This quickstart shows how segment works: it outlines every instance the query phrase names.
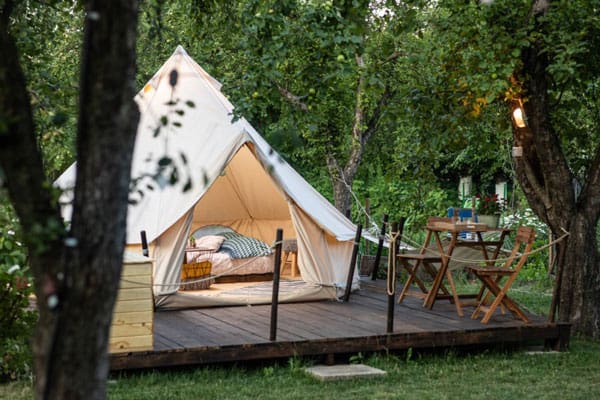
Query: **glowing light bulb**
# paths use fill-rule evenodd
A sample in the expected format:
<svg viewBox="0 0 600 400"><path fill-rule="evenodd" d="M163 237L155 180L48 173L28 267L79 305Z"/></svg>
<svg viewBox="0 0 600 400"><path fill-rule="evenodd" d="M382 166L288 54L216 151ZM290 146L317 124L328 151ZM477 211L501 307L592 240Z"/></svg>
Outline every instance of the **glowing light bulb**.
<svg viewBox="0 0 600 400"><path fill-rule="evenodd" d="M522 128L526 127L526 124L524 116L521 107L518 107L513 110L513 119L515 124L518 128Z"/></svg>

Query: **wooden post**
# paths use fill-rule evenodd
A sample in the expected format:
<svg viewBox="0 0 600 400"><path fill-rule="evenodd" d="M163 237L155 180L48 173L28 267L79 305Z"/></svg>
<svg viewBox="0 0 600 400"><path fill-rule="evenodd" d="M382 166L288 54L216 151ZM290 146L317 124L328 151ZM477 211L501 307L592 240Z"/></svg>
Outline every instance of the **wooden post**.
<svg viewBox="0 0 600 400"><path fill-rule="evenodd" d="M387 279L388 298L387 321L387 332L388 334L393 332L394 318L395 296L395 292L393 289L391 294L390 291L390 281L393 281L394 277L388 274ZM394 249L396 247L396 243L394 241L390 241L390 256L388 259L388 271L394 271L390 263L396 263L396 259L392 257L395 254ZM398 230L398 223L394 221L391 225L391 229L390 233L393 238ZM391 247L394 246L394 248Z"/></svg>
<svg viewBox="0 0 600 400"><path fill-rule="evenodd" d="M383 246L388 220L388 215L384 213L383 220L383 224L382 226L375 258L373 271L372 276L372 280L376 280Z"/></svg>
<svg viewBox="0 0 600 400"><path fill-rule="evenodd" d="M278 306L279 283L280 281L280 272L281 254L283 234L283 231L280 227L276 232L276 241L274 266L273 277L272 308L271 306L270 338L270 341L275 341L276 339L277 328Z"/></svg>
<svg viewBox="0 0 600 400"><path fill-rule="evenodd" d="M394 318L395 296L395 284L394 287L390 294L388 290L388 303L387 326L387 334L393 333L394 325ZM397 232L399 233L396 240L394 244L396 251L391 254L397 254L402 238L403 230L405 221L405 217L401 217L399 225L395 221L392 225L391 231L391 235L394 236ZM389 281L390 279L395 283L395 277L388 276L388 289L389 287ZM397 259L390 259L389 261L393 263L397 263ZM396 271L396 268L388 268L389 271ZM392 251L391 247L389 251Z"/></svg>
<svg viewBox="0 0 600 400"><path fill-rule="evenodd" d="M366 196L365 201L365 225L363 225L369 229L370 223L370 198ZM368 240L366 240L365 243L365 254L369 255L369 250L370 244Z"/></svg>
<svg viewBox="0 0 600 400"><path fill-rule="evenodd" d="M362 225L358 223L354 243L354 245L348 274L346 288L343 300L344 302L348 302L349 300L355 268L359 244L362 232Z"/></svg>
<svg viewBox="0 0 600 400"><path fill-rule="evenodd" d="M141 236L142 250L142 255L146 257L150 256L149 255L149 252L146 234L146 232L147 231L143 230L140 232Z"/></svg>

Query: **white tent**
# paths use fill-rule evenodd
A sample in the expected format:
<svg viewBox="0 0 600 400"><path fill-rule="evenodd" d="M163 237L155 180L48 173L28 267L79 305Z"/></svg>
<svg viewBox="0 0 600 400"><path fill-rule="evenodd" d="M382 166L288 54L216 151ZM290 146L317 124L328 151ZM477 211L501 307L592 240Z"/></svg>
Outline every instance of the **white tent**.
<svg viewBox="0 0 600 400"><path fill-rule="evenodd" d="M209 224L226 224L240 233L272 243L277 228L283 228L285 237L298 239L298 266L303 280L318 286L332 297L345 287L356 227L279 156L244 118L232 122L233 106L220 91L220 84L207 73L179 46L172 55L136 97L141 113L132 164L132 178L155 174L159 158L166 155L179 165L181 185L169 185L151 191L142 186L144 194L138 203L128 208L127 244L140 244L140 231L145 230L152 245L154 291L157 304L177 304L176 298L186 295L177 291L186 240L194 229ZM56 182L61 188L74 187L75 171L74 164ZM155 138L155 130L165 116L168 122ZM182 186L190 176L193 188L184 192ZM359 282L355 273L353 287ZM190 300L178 304L190 306ZM178 80L173 84L174 70ZM181 154L185 154L186 163L182 161ZM176 120L180 126L171 125Z"/></svg>

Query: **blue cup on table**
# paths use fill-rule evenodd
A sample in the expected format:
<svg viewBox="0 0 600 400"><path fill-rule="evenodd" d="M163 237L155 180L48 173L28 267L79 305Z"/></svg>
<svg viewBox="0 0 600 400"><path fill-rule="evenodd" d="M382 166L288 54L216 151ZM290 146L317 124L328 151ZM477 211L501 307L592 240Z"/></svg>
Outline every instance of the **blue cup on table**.
<svg viewBox="0 0 600 400"><path fill-rule="evenodd" d="M478 222L477 212L475 212L475 216L473 218L473 212L471 208L459 208L449 207L447 210L448 217L454 217L456 211L457 215L458 221L463 222ZM463 231L459 233L459 238L464 239L473 239L473 235L472 232Z"/></svg>

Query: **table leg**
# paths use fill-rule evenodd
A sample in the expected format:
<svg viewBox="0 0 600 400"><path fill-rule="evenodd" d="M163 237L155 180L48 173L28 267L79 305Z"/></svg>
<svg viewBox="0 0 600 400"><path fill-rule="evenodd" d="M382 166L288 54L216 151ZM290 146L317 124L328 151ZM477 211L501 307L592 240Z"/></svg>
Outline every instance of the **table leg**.
<svg viewBox="0 0 600 400"><path fill-rule="evenodd" d="M457 293L456 289L451 272L447 267L446 272L446 276L450 285L451 290L455 305L457 313L460 317L464 316L461 305L459 297Z"/></svg>
<svg viewBox="0 0 600 400"><path fill-rule="evenodd" d="M438 231L434 232L434 237L440 254L442 258L442 262L439 270L434 280L430 291L425 299L423 306L429 309L432 309L443 281L444 277L449 274L448 267L451 254L456 244L458 232L452 232L451 240L447 252L444 252L443 246ZM452 279L448 282L451 283L451 290L453 298L457 298L455 287ZM458 307L457 311L461 308L459 303ZM462 311L458 314L462 313Z"/></svg>
<svg viewBox="0 0 600 400"><path fill-rule="evenodd" d="M458 232L452 232L451 240L446 252L444 252L442 243L438 232L435 232L435 238L439 251L442 256L442 263L434 281L430 292L425 300L424 306L431 310L438 295L440 289L443 285L443 280L445 276L450 286L450 290L454 301L457 313L460 317L464 316L459 298L449 266L449 262L457 241Z"/></svg>

